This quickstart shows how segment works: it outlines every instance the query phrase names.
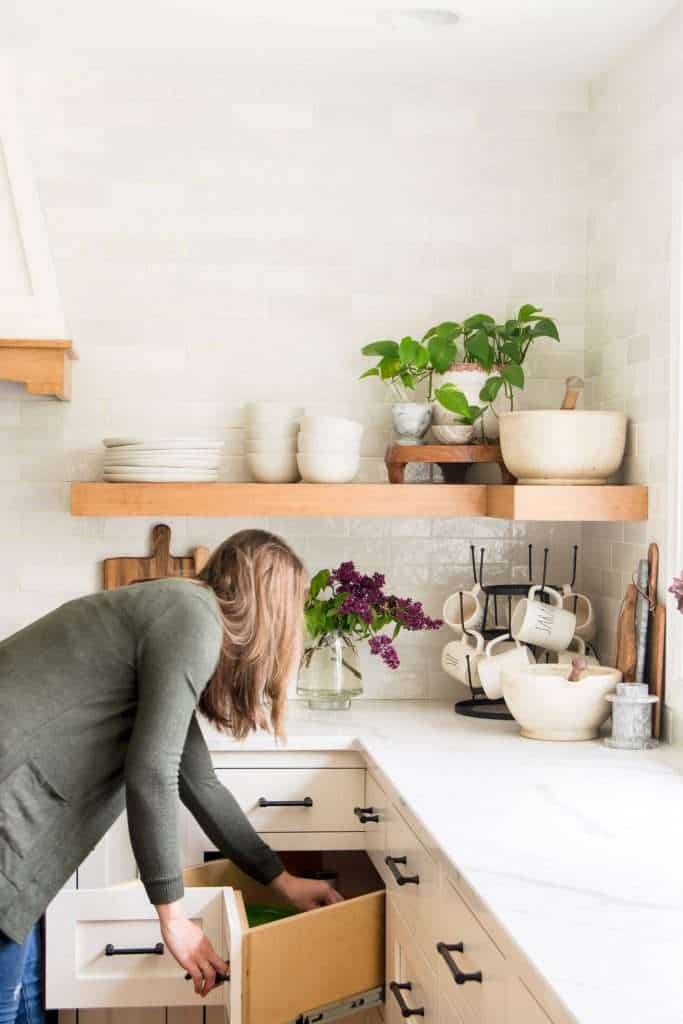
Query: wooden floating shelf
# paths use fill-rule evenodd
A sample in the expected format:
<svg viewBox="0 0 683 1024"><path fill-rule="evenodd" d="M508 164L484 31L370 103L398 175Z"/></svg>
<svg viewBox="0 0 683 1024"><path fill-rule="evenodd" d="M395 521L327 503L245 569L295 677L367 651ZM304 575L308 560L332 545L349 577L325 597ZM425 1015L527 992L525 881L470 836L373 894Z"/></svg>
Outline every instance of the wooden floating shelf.
<svg viewBox="0 0 683 1024"><path fill-rule="evenodd" d="M647 488L639 485L609 486L560 486L437 484L344 484L174 483L120 483L95 482L71 484L71 512L77 516L122 517L146 516L259 517L404 517L427 518L484 517L537 521L638 521L648 519Z"/></svg>
<svg viewBox="0 0 683 1024"><path fill-rule="evenodd" d="M0 339L0 379L26 384L28 394L44 396L53 396L61 400L69 400L71 395L71 361L77 358L71 340L22 340Z"/></svg>

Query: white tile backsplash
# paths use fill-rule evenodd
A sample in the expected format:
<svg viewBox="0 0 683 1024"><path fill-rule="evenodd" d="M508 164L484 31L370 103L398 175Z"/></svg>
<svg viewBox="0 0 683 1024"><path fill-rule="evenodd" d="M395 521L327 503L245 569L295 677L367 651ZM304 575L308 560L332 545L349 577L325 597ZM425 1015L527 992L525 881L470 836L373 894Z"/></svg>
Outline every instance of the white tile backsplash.
<svg viewBox="0 0 683 1024"><path fill-rule="evenodd" d="M558 317L563 342L540 344L530 360L529 407L560 405L565 375L584 372L584 332L592 404L640 401L627 472L655 478L656 528L663 525L664 482L657 473L659 415L666 379L655 371L642 395L645 345L655 354L665 329L667 250L661 237L667 212L657 158L674 144L677 86L671 66L615 69L595 86L590 112L585 86L466 82L421 68L379 72L344 61L283 66L251 63L239 54L187 50L180 61L169 53L111 51L26 53L21 60L21 113L49 232L67 319L79 353L71 405L27 398L18 388L3 385L0 396L0 484L5 512L0 544L5 569L0 596L0 635L5 635L66 599L98 586L100 560L108 555L145 553L153 519L78 520L69 516L69 482L98 475L103 435L137 432L209 433L226 439L223 479L244 480L242 405L251 398L299 399L313 408L361 417L367 427L360 478L384 481L383 452L391 429L387 394L373 382L359 382L361 345L375 338L421 332L435 321L483 310L502 316L533 300ZM544 544L552 545L552 576L565 580L581 527L477 520L244 519L172 519L175 553L200 543L214 545L235 529L261 524L282 533L314 569L352 557L364 568L385 571L389 587L421 599L434 615L451 589L470 583L470 543L487 546L486 579L525 578L527 540L535 543L538 572ZM438 666L445 635L404 637L402 674L393 674L365 655L366 695L383 698L464 696ZM620 527L583 530L582 574L595 588L606 623L629 563L645 538ZM646 96L638 87L638 73L647 76Z"/></svg>

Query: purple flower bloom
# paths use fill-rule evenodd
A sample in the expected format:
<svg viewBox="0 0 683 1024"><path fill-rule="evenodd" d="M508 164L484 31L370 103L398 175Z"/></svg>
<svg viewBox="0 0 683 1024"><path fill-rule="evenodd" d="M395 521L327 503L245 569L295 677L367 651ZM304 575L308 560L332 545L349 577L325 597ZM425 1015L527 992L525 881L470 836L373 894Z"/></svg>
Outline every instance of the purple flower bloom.
<svg viewBox="0 0 683 1024"><path fill-rule="evenodd" d="M673 594L675 598L677 606L679 612L683 613L683 571L674 578L668 592Z"/></svg>

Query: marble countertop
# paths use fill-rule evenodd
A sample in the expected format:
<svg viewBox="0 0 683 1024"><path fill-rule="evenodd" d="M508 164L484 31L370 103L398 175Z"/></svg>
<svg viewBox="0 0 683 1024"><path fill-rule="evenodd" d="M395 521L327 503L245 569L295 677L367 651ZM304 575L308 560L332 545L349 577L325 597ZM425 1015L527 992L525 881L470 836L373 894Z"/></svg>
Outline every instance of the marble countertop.
<svg viewBox="0 0 683 1024"><path fill-rule="evenodd" d="M456 716L446 703L406 702L357 702L350 712L313 712L293 702L287 714L288 750L360 750L376 763L438 846L581 1024L681 1024L683 1020L683 781L677 757L669 748L645 752L613 751L598 742L562 744L521 739L514 723L481 722ZM211 749L274 749L273 739L262 733L239 745L207 730Z"/></svg>

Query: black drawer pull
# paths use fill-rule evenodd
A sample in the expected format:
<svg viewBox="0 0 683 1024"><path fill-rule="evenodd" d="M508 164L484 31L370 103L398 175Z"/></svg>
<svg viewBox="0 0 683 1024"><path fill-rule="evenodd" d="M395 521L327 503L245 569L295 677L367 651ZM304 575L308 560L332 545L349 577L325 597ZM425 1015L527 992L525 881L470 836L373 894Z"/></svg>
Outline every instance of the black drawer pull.
<svg viewBox="0 0 683 1024"><path fill-rule="evenodd" d="M403 1018L408 1018L412 1016L425 1016L425 1012L424 1007L412 1008L407 1005L402 994L403 991L412 991L412 983L408 982L404 983L398 983L392 980L389 987L399 1006Z"/></svg>
<svg viewBox="0 0 683 1024"><path fill-rule="evenodd" d="M454 959L450 954L454 952L464 953L464 944L461 942L453 944L447 944L443 942L439 942L436 946L437 951L443 958L456 984L462 985L468 982L474 982L483 983L482 971L468 973L461 971Z"/></svg>
<svg viewBox="0 0 683 1024"><path fill-rule="evenodd" d="M402 875L397 866L398 865L407 865L407 856L398 857L386 856L385 862L397 883L400 886L411 884L419 885L419 875Z"/></svg>
<svg viewBox="0 0 683 1024"><path fill-rule="evenodd" d="M354 807L354 813L358 818L361 824L365 824L369 822L379 823L379 815L374 807L368 807L364 808L360 807Z"/></svg>
<svg viewBox="0 0 683 1024"><path fill-rule="evenodd" d="M257 805L262 808L271 807L302 807L309 808L313 807L313 801L311 797L307 797L302 800L280 801L271 801L264 797L260 797Z"/></svg>
<svg viewBox="0 0 683 1024"><path fill-rule="evenodd" d="M105 946L105 956L126 955L145 955L149 954L164 955L164 943L158 942L152 947L122 947L118 948L110 943Z"/></svg>
<svg viewBox="0 0 683 1024"><path fill-rule="evenodd" d="M226 975L216 971L216 984L230 981L230 975ZM191 980L193 976L189 973L185 973L185 980Z"/></svg>

